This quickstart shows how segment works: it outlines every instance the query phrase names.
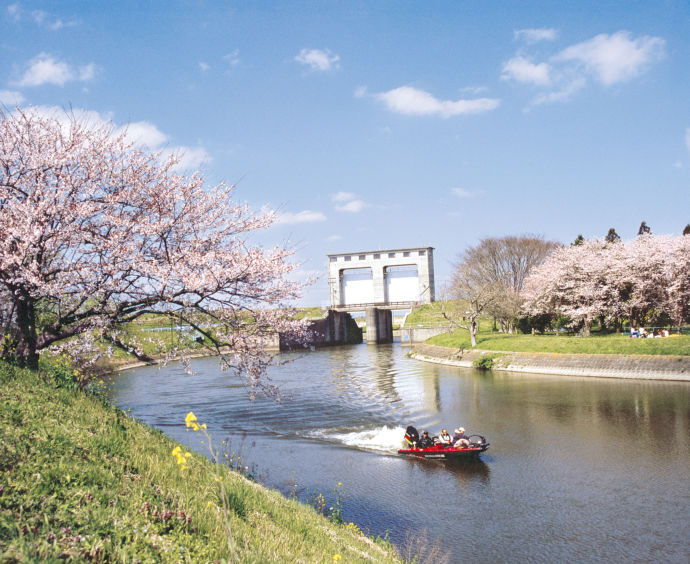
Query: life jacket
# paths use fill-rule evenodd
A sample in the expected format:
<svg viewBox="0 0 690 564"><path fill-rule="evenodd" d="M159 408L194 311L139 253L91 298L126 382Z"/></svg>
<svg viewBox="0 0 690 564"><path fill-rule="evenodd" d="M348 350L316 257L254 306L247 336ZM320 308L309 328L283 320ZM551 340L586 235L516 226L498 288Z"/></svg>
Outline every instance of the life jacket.
<svg viewBox="0 0 690 564"><path fill-rule="evenodd" d="M415 443L419 442L419 436L418 432L416 428L412 426L408 426L406 430L404 438L407 443L411 445Z"/></svg>

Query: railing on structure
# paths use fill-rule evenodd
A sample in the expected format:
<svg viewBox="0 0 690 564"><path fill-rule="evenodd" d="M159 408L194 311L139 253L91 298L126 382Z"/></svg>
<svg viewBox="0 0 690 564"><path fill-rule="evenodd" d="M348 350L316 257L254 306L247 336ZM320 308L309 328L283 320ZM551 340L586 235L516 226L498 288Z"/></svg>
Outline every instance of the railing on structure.
<svg viewBox="0 0 690 564"><path fill-rule="evenodd" d="M419 305L420 301L406 301L404 302L374 302L354 304L345 304L330 306L330 309L341 310L348 310L353 311L366 310L367 308L390 309L405 309Z"/></svg>

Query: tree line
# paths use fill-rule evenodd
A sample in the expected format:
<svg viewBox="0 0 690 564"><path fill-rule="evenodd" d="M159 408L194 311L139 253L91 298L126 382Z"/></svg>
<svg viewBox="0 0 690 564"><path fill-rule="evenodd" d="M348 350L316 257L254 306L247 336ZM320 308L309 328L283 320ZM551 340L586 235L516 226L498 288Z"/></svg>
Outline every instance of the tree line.
<svg viewBox="0 0 690 564"><path fill-rule="evenodd" d="M457 314L444 307L443 313L452 326L469 330L472 346L476 345L479 315L492 316L502 332L514 332L518 326L524 331L535 328L542 331L547 327L566 327L589 336L594 321L598 322L603 331L609 329L620 330L623 324L680 325L690 318L690 224L685 227L682 236L654 236L645 221L641 223L637 238L624 242L612 227L604 238L585 240L580 234L569 247L534 235L483 238L477 245L469 247L457 257L450 283L444 292L446 297L462 300L467 304L466 310Z"/></svg>

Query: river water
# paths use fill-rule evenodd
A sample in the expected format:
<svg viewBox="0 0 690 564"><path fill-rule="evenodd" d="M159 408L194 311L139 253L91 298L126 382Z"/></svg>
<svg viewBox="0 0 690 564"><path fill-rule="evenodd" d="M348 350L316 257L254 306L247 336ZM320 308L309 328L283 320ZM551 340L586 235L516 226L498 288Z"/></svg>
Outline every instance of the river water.
<svg viewBox="0 0 690 564"><path fill-rule="evenodd" d="M271 381L281 388L280 402L260 396L250 402L247 389L227 372L221 372L216 359L198 359L192 365L195 375L187 375L180 365L141 368L120 374L113 383L112 401L135 417L202 453L199 434L185 432L184 417L191 410L207 425L217 443L229 437L228 453L238 453L262 483L303 499L322 493L329 505L336 503L335 489L341 489L343 517L371 534L386 535L406 553L416 545L444 552L450 562L552 562L556 561L683 562L690 561L690 383L581 378L480 371L425 363L407 358L403 346L391 345L326 348L306 353L280 355L287 363L270 369ZM460 463L406 459L395 454L408 423L433 434L462 425L470 432L484 435L492 445L479 461Z"/></svg>

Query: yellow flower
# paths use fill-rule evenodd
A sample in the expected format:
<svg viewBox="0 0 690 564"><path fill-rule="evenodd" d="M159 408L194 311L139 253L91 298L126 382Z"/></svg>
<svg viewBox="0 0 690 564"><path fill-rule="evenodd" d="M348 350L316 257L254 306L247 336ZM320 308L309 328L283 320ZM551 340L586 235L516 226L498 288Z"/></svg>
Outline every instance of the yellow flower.
<svg viewBox="0 0 690 564"><path fill-rule="evenodd" d="M335 554L333 557L333 561L336 562L337 562L341 560L341 556L339 554Z"/></svg>
<svg viewBox="0 0 690 564"><path fill-rule="evenodd" d="M181 450L180 446L176 446L173 450L172 452L172 456L178 457L180 455L181 451Z"/></svg>
<svg viewBox="0 0 690 564"><path fill-rule="evenodd" d="M186 426L189 427L196 423L197 419L193 412L191 411L186 415L185 420Z"/></svg>
<svg viewBox="0 0 690 564"><path fill-rule="evenodd" d="M212 501L208 501L206 507L211 507L213 506L213 502Z"/></svg>

